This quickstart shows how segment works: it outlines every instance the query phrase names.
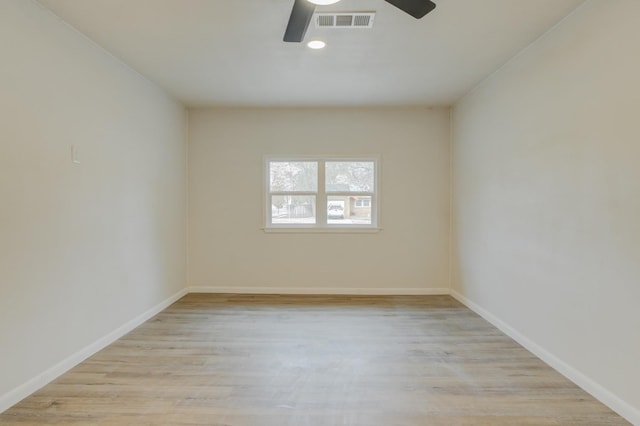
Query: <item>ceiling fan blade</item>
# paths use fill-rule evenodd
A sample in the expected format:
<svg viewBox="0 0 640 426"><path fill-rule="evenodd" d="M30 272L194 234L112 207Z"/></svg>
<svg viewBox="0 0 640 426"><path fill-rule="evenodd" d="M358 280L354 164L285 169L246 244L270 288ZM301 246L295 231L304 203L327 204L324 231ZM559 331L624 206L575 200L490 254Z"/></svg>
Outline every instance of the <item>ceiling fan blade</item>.
<svg viewBox="0 0 640 426"><path fill-rule="evenodd" d="M301 42L304 38L306 32L315 10L315 5L305 0L295 0L284 36L283 40L286 42Z"/></svg>
<svg viewBox="0 0 640 426"><path fill-rule="evenodd" d="M436 8L436 4L429 0L384 0L407 13L417 19L421 18Z"/></svg>

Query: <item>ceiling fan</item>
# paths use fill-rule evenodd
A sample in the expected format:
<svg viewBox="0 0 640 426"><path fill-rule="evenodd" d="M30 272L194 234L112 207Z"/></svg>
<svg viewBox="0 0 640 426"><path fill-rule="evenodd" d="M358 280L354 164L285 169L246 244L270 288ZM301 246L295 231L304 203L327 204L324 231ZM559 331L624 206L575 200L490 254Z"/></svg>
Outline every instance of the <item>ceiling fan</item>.
<svg viewBox="0 0 640 426"><path fill-rule="evenodd" d="M305 0L295 0L286 30L282 41L299 43L303 40L309 24L315 11L316 4L330 4L337 1ZM435 8L436 4L429 0L384 0L417 19L420 19Z"/></svg>

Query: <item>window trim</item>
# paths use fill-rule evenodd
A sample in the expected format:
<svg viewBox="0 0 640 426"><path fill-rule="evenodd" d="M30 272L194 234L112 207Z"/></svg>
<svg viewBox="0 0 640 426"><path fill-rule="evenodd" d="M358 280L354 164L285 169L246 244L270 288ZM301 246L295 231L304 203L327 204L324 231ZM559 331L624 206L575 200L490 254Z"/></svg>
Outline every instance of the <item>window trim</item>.
<svg viewBox="0 0 640 426"><path fill-rule="evenodd" d="M265 155L263 159L263 209L262 216L263 230L267 232L334 233L367 233L378 232L382 229L380 225L380 186L381 164L379 155L350 156L336 155L297 155L285 156ZM270 197L274 195L294 195L290 192L270 192L270 163L279 161L314 161L318 163L318 186L316 192L295 192L295 195L310 195L316 197L316 224L272 224ZM326 183L325 174L325 163L333 161L358 162L374 162L374 192L327 192L325 187ZM371 224L328 224L327 209L327 201L329 196L371 196ZM318 212L325 212L319 215Z"/></svg>

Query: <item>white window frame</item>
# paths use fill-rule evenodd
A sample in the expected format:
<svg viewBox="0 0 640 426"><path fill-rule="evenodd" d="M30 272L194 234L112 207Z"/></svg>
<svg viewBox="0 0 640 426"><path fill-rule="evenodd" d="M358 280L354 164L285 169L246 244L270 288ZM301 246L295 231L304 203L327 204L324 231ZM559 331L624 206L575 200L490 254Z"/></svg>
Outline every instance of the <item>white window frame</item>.
<svg viewBox="0 0 640 426"><path fill-rule="evenodd" d="M381 230L380 223L380 176L381 172L380 159L378 155L356 156L345 156L325 155L311 156L307 155L285 156L270 156L264 156L263 167L263 220L265 232L377 232ZM334 161L357 162L374 162L374 192L326 192L325 163ZM297 192L270 192L270 162L299 162L312 161L318 164L317 174L318 184L317 191ZM316 196L316 224L272 224L272 208L271 197L280 195ZM327 201L329 196L371 196L371 224L328 224Z"/></svg>

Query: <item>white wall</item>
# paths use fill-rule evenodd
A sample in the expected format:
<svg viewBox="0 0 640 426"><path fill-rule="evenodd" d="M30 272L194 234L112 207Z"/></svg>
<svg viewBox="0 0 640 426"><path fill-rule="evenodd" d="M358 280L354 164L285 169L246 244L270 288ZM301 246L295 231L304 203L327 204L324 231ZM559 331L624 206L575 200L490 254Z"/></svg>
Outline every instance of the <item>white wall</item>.
<svg viewBox="0 0 640 426"><path fill-rule="evenodd" d="M186 115L184 108L143 78L109 56L33 2L22 0L1 0L0 5L0 399L0 406L13 397L10 392L184 288L186 272ZM81 164L70 162L70 144L78 145Z"/></svg>
<svg viewBox="0 0 640 426"><path fill-rule="evenodd" d="M326 290L348 292L363 289L427 292L448 287L449 171L449 111L445 109L411 108L369 109L218 109L190 111L189 174L190 221L189 266L191 287L221 287L236 291L248 287L263 291L278 289L295 292ZM276 234L263 232L263 156L268 155L381 155L381 224L384 230L375 234Z"/></svg>
<svg viewBox="0 0 640 426"><path fill-rule="evenodd" d="M640 424L640 128L638 119L640 100L640 2L635 0L590 1L464 98L454 109L454 158L455 290L529 343L547 358L636 424Z"/></svg>

